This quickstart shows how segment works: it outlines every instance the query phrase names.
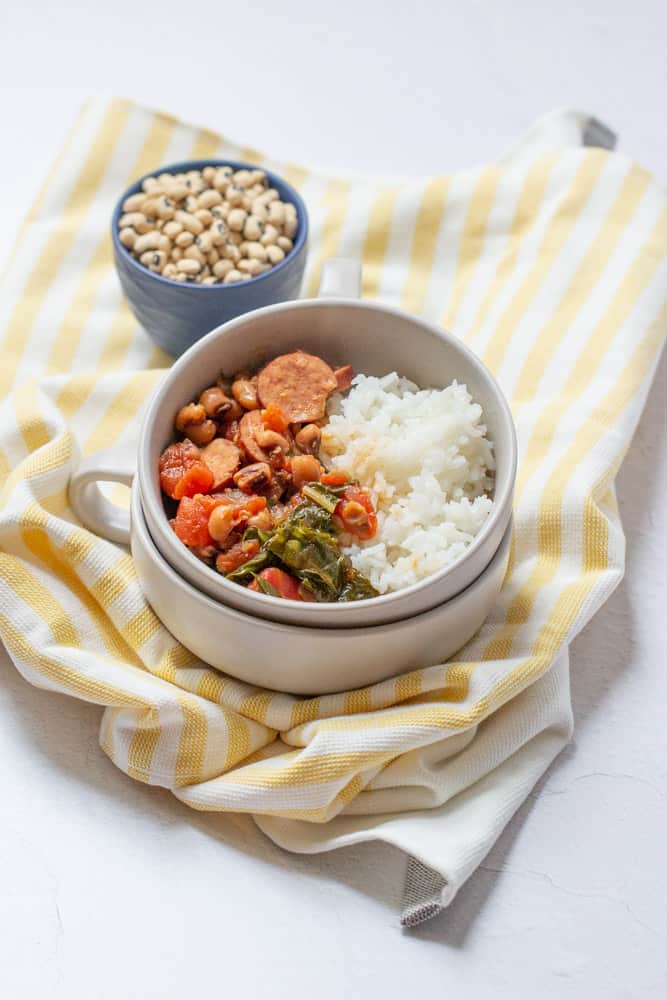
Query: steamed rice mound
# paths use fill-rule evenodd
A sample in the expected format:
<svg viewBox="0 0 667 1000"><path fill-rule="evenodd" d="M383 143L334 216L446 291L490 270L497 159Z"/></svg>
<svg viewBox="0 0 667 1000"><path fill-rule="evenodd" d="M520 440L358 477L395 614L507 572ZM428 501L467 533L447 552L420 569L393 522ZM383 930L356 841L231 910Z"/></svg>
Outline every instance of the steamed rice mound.
<svg viewBox="0 0 667 1000"><path fill-rule="evenodd" d="M322 458L330 467L347 470L371 492L378 511L378 531L372 540L345 548L356 568L366 575L380 593L405 588L451 564L463 554L485 522L491 510L495 466L492 443L487 439L481 406L473 401L465 386L454 382L443 390L422 389L394 373L381 377L357 375L348 396L333 395L328 406L329 421L322 431Z"/></svg>

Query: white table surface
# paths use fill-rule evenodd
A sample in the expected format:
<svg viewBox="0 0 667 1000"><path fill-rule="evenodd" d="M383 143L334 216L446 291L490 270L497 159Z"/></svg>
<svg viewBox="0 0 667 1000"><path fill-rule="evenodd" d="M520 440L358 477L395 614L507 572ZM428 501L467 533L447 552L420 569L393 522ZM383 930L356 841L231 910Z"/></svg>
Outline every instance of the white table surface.
<svg viewBox="0 0 667 1000"><path fill-rule="evenodd" d="M452 995L462 998L663 998L667 979L667 768L665 640L667 450L664 407L667 367L664 363L617 486L629 543L627 579L571 649L576 735L445 915L410 933L401 933L396 916L404 862L398 851L373 845L313 858L291 856L270 845L247 819L194 814L164 791L138 785L117 771L97 747L99 709L31 688L0 656L0 995L7 1000L146 1000L219 995L389 998ZM26 0L3 10L0 56L3 221L0 257L8 252L15 229L82 98L90 92L122 93L276 154L357 168L422 173L492 158L539 114L565 104L590 110L621 133L621 146L664 179L667 173L667 137L661 103L666 87L667 6L660 0L582 0L449 3L445 0L248 3L90 3Z"/></svg>

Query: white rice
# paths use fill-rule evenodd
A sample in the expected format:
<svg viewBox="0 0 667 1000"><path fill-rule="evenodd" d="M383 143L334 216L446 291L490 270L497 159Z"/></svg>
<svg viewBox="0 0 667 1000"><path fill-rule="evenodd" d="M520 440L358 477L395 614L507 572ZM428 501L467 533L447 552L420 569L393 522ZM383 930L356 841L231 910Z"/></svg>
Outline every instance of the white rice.
<svg viewBox="0 0 667 1000"><path fill-rule="evenodd" d="M355 566L366 575L380 593L402 589L446 567L460 557L483 526L492 508L493 472L495 468L492 443L487 439L481 406L473 401L465 386L454 382L443 390L422 389L393 372L381 378L357 375L348 396L335 395L329 400L329 422L323 430L322 457L329 466L349 471L372 494L378 513L378 531L372 540L346 548Z"/></svg>

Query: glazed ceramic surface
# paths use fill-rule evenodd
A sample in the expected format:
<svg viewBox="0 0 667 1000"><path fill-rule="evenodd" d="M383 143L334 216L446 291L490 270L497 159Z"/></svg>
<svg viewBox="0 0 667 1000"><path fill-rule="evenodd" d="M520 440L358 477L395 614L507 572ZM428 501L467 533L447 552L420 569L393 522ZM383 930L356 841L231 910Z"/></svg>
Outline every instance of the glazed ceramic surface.
<svg viewBox="0 0 667 1000"><path fill-rule="evenodd" d="M299 293L306 261L308 220L305 204L296 191L278 176L265 170L271 187L277 190L283 202L290 202L296 206L299 224L293 247L282 262L265 273L243 282L226 285L200 285L178 282L154 273L142 266L120 242L118 235L118 221L122 213L122 204L127 197L138 192L144 179L162 172L176 173L211 165L229 165L235 169L254 169L252 165L225 160L194 160L169 165L142 177L123 194L114 211L111 225L115 264L123 291L138 321L160 347L173 356L179 356L211 329L250 310L296 298Z"/></svg>
<svg viewBox="0 0 667 1000"><path fill-rule="evenodd" d="M137 468L138 483L148 527L160 553L181 576L207 595L238 610L262 618L309 627L344 628L376 625L413 616L442 604L469 586L482 572L496 553L510 520L516 469L516 442L511 415L497 383L480 361L456 337L400 311L338 295L353 296L359 284L359 269L350 261L329 261L323 279L324 298L280 305L253 312L213 331L176 362L160 384L147 408L141 432ZM301 347L328 360L333 366L351 364L357 372L382 376L393 369L424 387L445 387L454 379L465 383L474 398L482 405L489 435L494 444L497 465L493 512L465 554L451 566L410 587L368 600L337 604L293 602L248 590L230 582L197 559L176 537L165 514L159 485L158 464L160 453L173 437L173 416L182 405L198 395L220 369L229 372L257 366L275 355ZM69 495L81 519L99 533L122 541L126 533L122 513L112 511L95 486L97 480L111 479L130 482L132 470L131 456L112 452L87 459L73 478ZM120 519L119 535L113 534L115 517Z"/></svg>
<svg viewBox="0 0 667 1000"><path fill-rule="evenodd" d="M254 685L297 694L314 695L346 690L374 683L406 671L443 662L470 640L489 614L503 582L509 556L511 524L508 528L493 558L480 577L457 597L424 614L392 624L366 628L326 629L286 625L252 617L211 599L178 575L159 553L148 531L136 484L132 496L132 555L144 591L155 612L175 638L205 662Z"/></svg>

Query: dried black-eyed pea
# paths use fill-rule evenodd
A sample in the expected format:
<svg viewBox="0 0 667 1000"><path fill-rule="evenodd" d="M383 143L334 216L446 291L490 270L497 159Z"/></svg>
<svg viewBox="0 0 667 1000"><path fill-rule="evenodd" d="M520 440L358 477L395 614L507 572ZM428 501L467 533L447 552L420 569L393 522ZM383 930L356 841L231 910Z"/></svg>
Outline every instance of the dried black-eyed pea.
<svg viewBox="0 0 667 1000"><path fill-rule="evenodd" d="M285 253L278 245L269 245L266 249L268 261L274 265L280 263L285 257Z"/></svg>
<svg viewBox="0 0 667 1000"><path fill-rule="evenodd" d="M287 253L293 249L293 243L291 239L285 236L278 236L276 240L276 244Z"/></svg>
<svg viewBox="0 0 667 1000"><path fill-rule="evenodd" d="M178 247L184 248L189 247L193 243L195 238L193 234L188 230L184 230L176 237L175 242Z"/></svg>
<svg viewBox="0 0 667 1000"><path fill-rule="evenodd" d="M240 169L235 172L233 176L234 184L241 188L245 189L249 187L254 183L252 175L252 172L246 169Z"/></svg>
<svg viewBox="0 0 667 1000"><path fill-rule="evenodd" d="M236 263L242 258L239 249L231 241L227 241L220 247L220 252L223 258L228 259Z"/></svg>
<svg viewBox="0 0 667 1000"><path fill-rule="evenodd" d="M159 203L159 199L156 197L149 197L144 200L141 210L146 217L157 217L157 210Z"/></svg>
<svg viewBox="0 0 667 1000"><path fill-rule="evenodd" d="M166 254L159 250L154 251L148 251L141 255L140 259L141 263L152 271L161 273L168 259Z"/></svg>
<svg viewBox="0 0 667 1000"><path fill-rule="evenodd" d="M268 209L264 202L259 199L261 198L256 198L252 201L251 210L252 215L264 222L268 221Z"/></svg>
<svg viewBox="0 0 667 1000"><path fill-rule="evenodd" d="M220 192L225 192L229 186L231 177L233 172L231 167L221 167L217 169L213 182L213 187Z"/></svg>
<svg viewBox="0 0 667 1000"><path fill-rule="evenodd" d="M237 263L237 268L246 274L252 276L256 276L263 272L264 266L260 261L253 259L242 259Z"/></svg>
<svg viewBox="0 0 667 1000"><path fill-rule="evenodd" d="M289 204L285 204L285 219L283 229L285 236L291 239L295 236L298 226L297 214L294 206Z"/></svg>
<svg viewBox="0 0 667 1000"><path fill-rule="evenodd" d="M280 235L278 229L272 225L266 223L261 237L259 241L265 246L267 246L276 243L278 236Z"/></svg>
<svg viewBox="0 0 667 1000"><path fill-rule="evenodd" d="M137 234L133 228L129 227L120 230L119 235L119 239L122 245L123 245L129 249L133 249L136 239L138 238Z"/></svg>
<svg viewBox="0 0 667 1000"><path fill-rule="evenodd" d="M284 204L277 201L272 201L268 207L268 222L277 227L282 227L286 218L286 208Z"/></svg>
<svg viewBox="0 0 667 1000"><path fill-rule="evenodd" d="M233 208L227 217L227 224L232 231L238 233L242 232L245 225L245 221L248 217L246 212L241 208Z"/></svg>
<svg viewBox="0 0 667 1000"><path fill-rule="evenodd" d="M146 177L142 182L142 190L146 193L160 192L162 190L162 186L158 180L154 177Z"/></svg>
<svg viewBox="0 0 667 1000"><path fill-rule="evenodd" d="M198 197L193 194L189 194L184 200L183 205L184 209L188 212L194 215L194 214L198 207Z"/></svg>
<svg viewBox="0 0 667 1000"><path fill-rule="evenodd" d="M244 280L245 275L244 277L243 273L236 269L233 269L226 274L223 280L223 284L229 284L238 282Z"/></svg>
<svg viewBox="0 0 667 1000"><path fill-rule="evenodd" d="M251 214L246 218L243 231L245 238L249 240L259 240L263 233L265 226L263 220L258 217Z"/></svg>
<svg viewBox="0 0 667 1000"><path fill-rule="evenodd" d="M175 263L168 261L165 266L162 272L163 277L174 279L178 273Z"/></svg>
<svg viewBox="0 0 667 1000"><path fill-rule="evenodd" d="M211 225L213 221L213 217L211 212L207 209L203 209L199 208L194 213L195 217L202 223L205 228Z"/></svg>
<svg viewBox="0 0 667 1000"><path fill-rule="evenodd" d="M219 247L225 243L229 232L227 225L223 222L216 222L210 229L213 246Z"/></svg>
<svg viewBox="0 0 667 1000"><path fill-rule="evenodd" d="M206 254L207 262L212 268L220 259L220 255L216 248L212 247L210 251Z"/></svg>
<svg viewBox="0 0 667 1000"><path fill-rule="evenodd" d="M170 254L172 247L172 241L166 235L162 234L160 237L158 244L158 249L168 255Z"/></svg>
<svg viewBox="0 0 667 1000"><path fill-rule="evenodd" d="M177 246L172 249L171 254L171 261L177 262L182 259L183 255L183 250Z"/></svg>
<svg viewBox="0 0 667 1000"><path fill-rule="evenodd" d="M222 203L223 198L219 191L209 188L202 192L198 199L198 209L210 209L214 206L218 205Z"/></svg>
<svg viewBox="0 0 667 1000"><path fill-rule="evenodd" d="M139 225L143 225L146 221L146 216L140 212L130 212L122 215L119 220L119 224L120 228L133 227L136 231Z"/></svg>
<svg viewBox="0 0 667 1000"><path fill-rule="evenodd" d="M140 211L141 206L146 196L142 191L126 198L123 203L123 213L130 213Z"/></svg>
<svg viewBox="0 0 667 1000"><path fill-rule="evenodd" d="M190 193L189 188L183 183L176 182L167 188L168 197L176 204L184 200Z"/></svg>
<svg viewBox="0 0 667 1000"><path fill-rule="evenodd" d="M205 259L204 255L196 245L192 245L184 251L184 259L187 259L196 261L203 266Z"/></svg>
<svg viewBox="0 0 667 1000"><path fill-rule="evenodd" d="M218 278L224 278L230 271L234 269L234 266L232 261L228 259L221 259L213 265L212 270L213 274Z"/></svg>
<svg viewBox="0 0 667 1000"><path fill-rule="evenodd" d="M177 262L177 268L179 272L188 275L194 275L200 272L201 266L197 260L189 259L182 259Z"/></svg>
<svg viewBox="0 0 667 1000"><path fill-rule="evenodd" d="M175 212L175 204L168 196L164 195L158 200L156 211L158 217L166 222L167 221L173 219Z"/></svg>
<svg viewBox="0 0 667 1000"><path fill-rule="evenodd" d="M267 260L267 250L260 242L250 242L247 244L246 255L250 260L254 259L263 262Z"/></svg>
<svg viewBox="0 0 667 1000"><path fill-rule="evenodd" d="M212 165L203 168L202 172L202 176L205 182L210 185L213 183L216 173L216 168Z"/></svg>
<svg viewBox="0 0 667 1000"><path fill-rule="evenodd" d="M183 227L194 235L198 235L202 233L204 228L203 224L192 214L178 209L175 214L175 220L179 222Z"/></svg>
<svg viewBox="0 0 667 1000"><path fill-rule="evenodd" d="M163 228L163 232L172 240L176 238L179 234L183 232L183 228L182 225L174 220L166 222Z"/></svg>
<svg viewBox="0 0 667 1000"><path fill-rule="evenodd" d="M211 250L213 245L211 231L206 231L195 238L195 243L205 255Z"/></svg>
<svg viewBox="0 0 667 1000"><path fill-rule="evenodd" d="M147 250L151 250L158 249L159 247L161 236L160 232L156 230L152 230L138 237L133 248L135 253L139 256Z"/></svg>
<svg viewBox="0 0 667 1000"><path fill-rule="evenodd" d="M244 197L244 190L234 184L230 184L225 193L225 197L228 203L233 207L241 205Z"/></svg>
<svg viewBox="0 0 667 1000"><path fill-rule="evenodd" d="M218 283L218 278L213 275L209 275L202 279L200 283L206 285L212 285Z"/></svg>

